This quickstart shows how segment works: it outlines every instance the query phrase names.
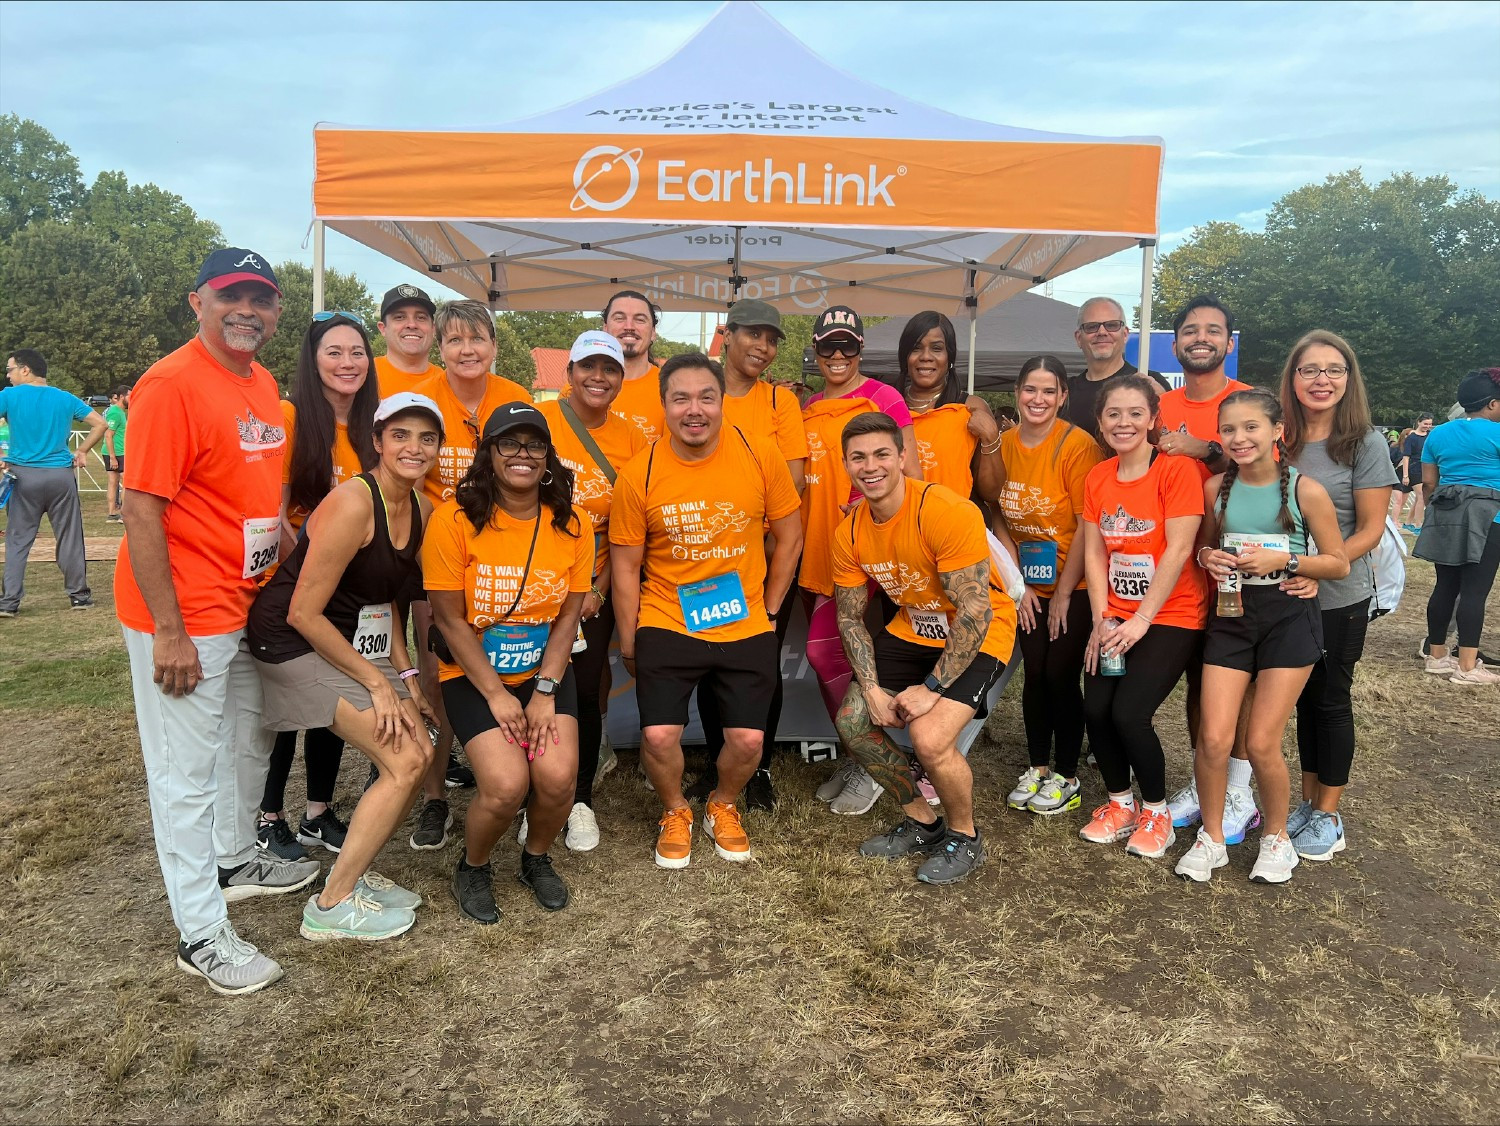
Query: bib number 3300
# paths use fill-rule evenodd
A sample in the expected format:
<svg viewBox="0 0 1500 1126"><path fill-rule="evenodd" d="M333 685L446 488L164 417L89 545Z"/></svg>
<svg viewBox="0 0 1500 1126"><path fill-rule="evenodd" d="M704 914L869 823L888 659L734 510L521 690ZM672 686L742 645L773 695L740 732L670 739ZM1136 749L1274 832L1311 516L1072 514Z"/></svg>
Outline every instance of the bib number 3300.
<svg viewBox="0 0 1500 1126"><path fill-rule="evenodd" d="M678 586L678 595L686 627L692 634L746 619L749 615L749 608L738 573L731 573L726 575Z"/></svg>

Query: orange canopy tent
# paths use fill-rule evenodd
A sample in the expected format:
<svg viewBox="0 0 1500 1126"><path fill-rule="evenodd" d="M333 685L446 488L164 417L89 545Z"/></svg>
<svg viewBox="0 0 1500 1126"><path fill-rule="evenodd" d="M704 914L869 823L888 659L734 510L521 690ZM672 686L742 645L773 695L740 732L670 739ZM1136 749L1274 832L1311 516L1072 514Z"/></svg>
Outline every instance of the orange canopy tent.
<svg viewBox="0 0 1500 1126"><path fill-rule="evenodd" d="M849 304L865 314L894 315L932 307L973 321L981 310L1087 263L1136 245L1143 249L1141 323L1149 323L1151 273L1163 148L1159 138L1104 138L1037 132L970 119L909 100L831 67L752 2L731 0L674 55L648 72L557 110L492 131L397 131L321 125L315 131L314 233L315 301L321 309L323 232L329 227L499 310L598 309L621 287L642 290L669 312L721 310L740 297L764 298L788 313L814 313L829 304ZM728 65L746 57L752 43L756 67Z"/></svg>

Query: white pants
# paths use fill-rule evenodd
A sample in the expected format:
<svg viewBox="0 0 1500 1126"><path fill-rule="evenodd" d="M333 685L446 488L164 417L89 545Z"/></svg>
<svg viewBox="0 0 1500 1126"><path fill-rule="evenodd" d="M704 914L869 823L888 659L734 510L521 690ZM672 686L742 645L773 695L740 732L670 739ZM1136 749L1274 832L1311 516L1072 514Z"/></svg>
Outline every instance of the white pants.
<svg viewBox="0 0 1500 1126"><path fill-rule="evenodd" d="M217 866L234 867L251 860L256 850L255 816L266 778L273 736L261 728L262 688L242 630L228 634L194 638L204 677L191 694L178 698L166 694L153 680L153 635L123 627L132 676L134 701L147 779L156 848L173 919L183 941L191 943L210 936L228 917L218 882Z"/></svg>

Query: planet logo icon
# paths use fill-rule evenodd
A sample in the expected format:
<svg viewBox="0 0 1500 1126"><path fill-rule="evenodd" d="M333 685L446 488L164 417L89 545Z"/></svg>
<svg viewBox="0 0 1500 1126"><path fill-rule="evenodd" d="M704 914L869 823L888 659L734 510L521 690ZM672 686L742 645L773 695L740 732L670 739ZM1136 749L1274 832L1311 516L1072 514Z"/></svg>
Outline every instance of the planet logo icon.
<svg viewBox="0 0 1500 1126"><path fill-rule="evenodd" d="M632 200L639 186L639 164L644 152L638 147L627 151L613 145L599 145L585 152L575 167L573 178L575 193L570 203L570 211L589 209L604 212L617 211ZM623 180L623 189L611 192L610 188L620 188Z"/></svg>

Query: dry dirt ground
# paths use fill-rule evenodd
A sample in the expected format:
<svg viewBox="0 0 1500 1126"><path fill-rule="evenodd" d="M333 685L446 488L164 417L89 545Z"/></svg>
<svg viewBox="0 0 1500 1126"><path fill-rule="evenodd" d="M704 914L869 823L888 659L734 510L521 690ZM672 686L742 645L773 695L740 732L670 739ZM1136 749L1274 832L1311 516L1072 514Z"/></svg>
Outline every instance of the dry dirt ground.
<svg viewBox="0 0 1500 1126"><path fill-rule="evenodd" d="M1500 849L1487 824L1500 778L1500 691L1460 688L1422 676L1414 656L1429 575L1417 564L1400 614L1376 623L1359 677L1360 747L1345 811L1351 848L1331 864L1306 864L1280 889L1249 884L1255 836L1208 887L1179 883L1167 862L1142 861L1080 842L1076 831L1101 788L1088 774L1084 812L1046 820L1006 810L1003 797L1025 763L1016 684L976 748L977 803L992 859L972 882L942 891L915 883L910 865L861 861L854 847L894 813L885 800L866 818L831 817L811 795L828 768L778 759L779 810L746 818L758 859L732 868L699 843L690 869L666 874L650 862L655 809L629 754L599 792L603 845L590 855L555 851L575 902L550 916L513 879L519 846L508 836L494 857L502 924L486 929L460 922L446 884L458 851L413 853L402 834L377 859L379 869L427 897L415 930L392 944L313 946L296 935L302 896L250 900L231 909L237 927L286 965L284 981L248 998L221 999L173 967L174 935L157 868L123 653L108 607L109 567L92 567L100 608L69 614L53 568L35 568L23 616L0 624L0 1012L0 1120L50 1122L504 1121L509 1122L1469 1122L1500 1119L1500 914L1495 897ZM1161 713L1174 786L1189 774L1178 700ZM364 760L347 752L339 800L355 802ZM287 794L301 794L300 764Z"/></svg>

